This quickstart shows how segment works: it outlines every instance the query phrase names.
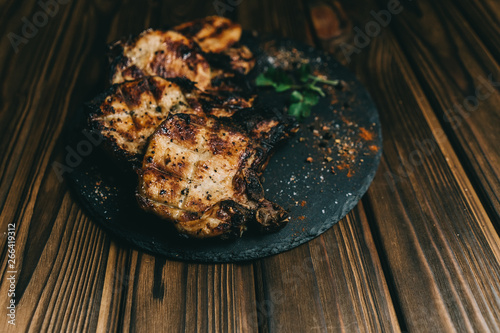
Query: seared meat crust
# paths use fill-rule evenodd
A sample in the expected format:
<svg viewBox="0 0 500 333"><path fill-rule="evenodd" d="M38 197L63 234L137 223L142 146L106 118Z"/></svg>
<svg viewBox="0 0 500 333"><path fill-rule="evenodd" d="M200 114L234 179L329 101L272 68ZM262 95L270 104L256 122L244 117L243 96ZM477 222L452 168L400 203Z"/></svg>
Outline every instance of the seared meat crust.
<svg viewBox="0 0 500 333"><path fill-rule="evenodd" d="M246 46L238 44L242 34L242 30L241 26L224 17L212 16L199 19L176 26L172 29L197 42L204 53L211 54L218 54L222 55L231 69L242 74L246 74L252 69L255 64L255 60L252 53ZM217 67L217 63L211 62L208 54L209 62Z"/></svg>
<svg viewBox="0 0 500 333"><path fill-rule="evenodd" d="M239 110L252 105L253 99L246 100L233 96L213 95L200 91L193 86L190 81L175 79L167 80L160 77L147 77L114 85L104 94L95 99L87 105L90 110L89 123L91 129L102 136L107 150L113 153L117 158L133 161L141 161L144 153L146 142L160 124L170 114L180 113L204 115L213 115L219 117L229 117Z"/></svg>
<svg viewBox="0 0 500 333"><path fill-rule="evenodd" d="M135 38L116 42L111 47L112 54L110 79L112 88L88 104L90 110L89 126L104 138L104 146L117 157L137 164L142 160L136 196L139 204L143 209L171 222L180 233L197 238L220 237L224 238L240 236L249 224L254 224L262 231L276 231L288 222L287 212L277 205L265 199L260 177L275 147L297 129L295 121L278 110L267 110L254 105L254 96L246 75L255 65L254 55L246 46L239 44L242 31L240 26L225 18L215 16L182 24L168 31L146 30Z"/></svg>
<svg viewBox="0 0 500 333"><path fill-rule="evenodd" d="M133 80L143 77L156 75L165 78L185 78L195 82L197 87L202 90L221 90L229 87L213 85L211 81L215 78L220 79L221 77L230 78L234 77L235 73L246 74L255 66L255 60L252 53L247 47L236 45L241 36L241 27L227 19L215 16L183 24L168 31L148 29L135 38L116 42L110 46L111 75L110 79L112 84ZM230 91L235 89L229 86Z"/></svg>
<svg viewBox="0 0 500 333"><path fill-rule="evenodd" d="M128 41L119 41L111 46L112 53L117 54L111 65L111 83L114 84L137 79L147 76L160 76L164 78L185 78L197 83L198 88L204 90L210 86L211 74L210 66L201 53L198 45L192 40L175 31L164 31L148 29L142 33L136 38Z"/></svg>
<svg viewBox="0 0 500 333"><path fill-rule="evenodd" d="M181 112L185 113L198 112L190 108L181 88L177 84L159 77L150 77L140 80L128 82L113 86L104 94L87 104L90 111L89 120L90 129L98 133L103 137L106 148L120 158L133 161L141 159L148 139L159 125L171 113Z"/></svg>
<svg viewBox="0 0 500 333"><path fill-rule="evenodd" d="M211 16L199 19L178 25L172 29L193 40L198 43L202 50L207 53L219 53L224 51L240 40L242 32L242 29L240 25L226 18L217 16Z"/></svg>
<svg viewBox="0 0 500 333"><path fill-rule="evenodd" d="M137 199L142 208L172 222L179 232L195 238L204 238L218 236L228 237L239 236L246 228L247 223L256 223L261 230L268 231L276 230L284 226L288 220L286 212L279 206L265 199L259 177L268 161L274 146L289 135L294 129L293 121L278 114L254 112L252 117L250 113L226 118L215 118L184 114L175 114L168 117L153 134L147 149L140 172ZM245 123L238 122L246 119Z"/></svg>

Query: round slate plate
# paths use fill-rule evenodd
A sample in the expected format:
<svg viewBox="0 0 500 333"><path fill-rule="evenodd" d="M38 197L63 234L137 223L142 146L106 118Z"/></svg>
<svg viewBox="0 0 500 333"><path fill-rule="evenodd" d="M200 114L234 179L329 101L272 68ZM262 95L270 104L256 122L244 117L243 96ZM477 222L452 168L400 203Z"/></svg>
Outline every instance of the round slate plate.
<svg viewBox="0 0 500 333"><path fill-rule="evenodd" d="M290 212L291 220L285 228L276 233L262 235L250 229L239 240L192 240L178 235L168 223L140 210L135 201L136 176L131 172L123 172L98 149L92 149L92 153L79 160L73 158L73 171L67 174L72 188L94 220L115 236L141 249L171 258L204 262L229 262L255 259L283 252L298 246L320 235L346 215L357 203L368 188L375 174L380 160L382 143L380 123L376 108L368 93L352 74L329 55L291 40L270 40L258 42L254 39L248 43L257 55L257 73L269 66L287 67L304 61L309 62L315 71L331 80L340 79L342 84L326 88L327 95L313 108L311 116L301 123L299 132L287 142L276 150L264 174L263 185L265 189L266 198L279 204ZM72 128L73 137L70 146L75 151L84 151L88 139L82 134L80 129ZM268 106L282 108L289 98L289 93L273 94Z"/></svg>

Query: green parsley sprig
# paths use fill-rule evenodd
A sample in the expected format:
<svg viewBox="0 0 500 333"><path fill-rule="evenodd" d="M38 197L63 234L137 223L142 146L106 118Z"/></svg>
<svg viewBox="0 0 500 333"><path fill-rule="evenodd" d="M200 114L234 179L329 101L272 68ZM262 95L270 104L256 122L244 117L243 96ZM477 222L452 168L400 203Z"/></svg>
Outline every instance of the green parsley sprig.
<svg viewBox="0 0 500 333"><path fill-rule="evenodd" d="M311 108L319 102L319 96L324 97L325 95L321 87L317 86L318 83L332 85L340 84L338 80L326 80L312 74L312 70L310 64L304 64L290 76L290 75L282 69L271 67L265 72L258 75L256 81L256 86L264 86L273 87L276 92L283 92L294 88L290 96L289 114L296 117L298 119L308 117L311 112ZM299 79L294 81L293 77ZM296 81L301 81L297 85Z"/></svg>

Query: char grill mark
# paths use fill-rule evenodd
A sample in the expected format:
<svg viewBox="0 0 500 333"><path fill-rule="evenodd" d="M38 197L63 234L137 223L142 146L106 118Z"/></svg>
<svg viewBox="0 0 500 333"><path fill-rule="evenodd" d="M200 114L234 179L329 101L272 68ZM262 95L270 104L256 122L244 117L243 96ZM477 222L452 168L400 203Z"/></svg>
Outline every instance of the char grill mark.
<svg viewBox="0 0 500 333"><path fill-rule="evenodd" d="M89 119L90 128L102 136L105 148L118 158L133 161L141 159L147 141L161 122L165 120L170 113L182 112L187 113L197 111L188 108L188 103L180 87L176 84L158 77L150 77L144 79L128 82L113 86L104 94L87 104L90 112Z"/></svg>
<svg viewBox="0 0 500 333"><path fill-rule="evenodd" d="M211 53L219 53L224 51L240 40L242 32L241 26L224 17L211 16L205 18L199 19L179 25L173 28L173 30L177 31L185 36L194 40L204 52Z"/></svg>
<svg viewBox="0 0 500 333"><path fill-rule="evenodd" d="M297 127L293 119L279 112L254 106L254 96L246 76L256 63L252 51L239 43L241 27L227 19L219 17L209 17L175 27L170 31L146 30L135 38L117 42L111 48L111 89L90 103L89 126L104 137L105 146L117 157L136 162L142 159L136 196L139 204L142 208L172 222L179 232L195 238L221 237L225 238L240 236L250 223L262 231L274 231L284 226L288 219L286 212L278 205L265 199L260 179L275 146L288 137Z"/></svg>
<svg viewBox="0 0 500 333"><path fill-rule="evenodd" d="M283 227L287 220L287 214L281 207L265 199L259 176L274 147L280 140L270 140L270 133L277 130L282 131L281 140L287 137L295 128L293 121L286 117L268 117L269 126L262 126L263 130L257 134L248 133L244 128L252 124L237 123L233 119L245 119L242 117L217 119L198 115L176 114L168 117L155 132L150 140L139 177L137 199L142 208L172 222L179 232L195 238L205 238L218 236L227 237L240 236L248 223L253 223L264 231L272 231ZM255 110L256 117L262 114Z"/></svg>
<svg viewBox="0 0 500 333"><path fill-rule="evenodd" d="M196 89L190 81L182 79L173 79L167 80L160 77L148 77L134 81L130 81L115 85L106 93L88 104L90 111L89 121L92 129L103 137L106 148L117 157L132 161L140 161L143 155L146 142L160 124L169 114L182 113L188 114L211 115L219 117L231 117L234 113L242 108L251 106L253 99L246 100L233 96L215 96Z"/></svg>
<svg viewBox="0 0 500 333"><path fill-rule="evenodd" d="M234 93L238 90L234 84L225 86L215 85L211 82L216 82L223 78L238 81L235 75L247 74L255 65L255 60L251 51L244 46L238 45L241 34L241 26L225 18L219 17L211 17L191 22L175 27L174 30L164 31L148 29L135 38L119 41L110 46L110 59L111 65L110 80L112 84L133 80L147 76L160 76L164 78L185 78L194 82L199 89L215 91L226 90Z"/></svg>
<svg viewBox="0 0 500 333"><path fill-rule="evenodd" d="M247 74L252 69L255 64L255 60L251 51L245 45L238 45L242 32L241 26L224 17L211 16L209 17L182 24L173 28L175 30L198 43L211 65L221 69L230 70L243 74Z"/></svg>
<svg viewBox="0 0 500 333"><path fill-rule="evenodd" d="M111 46L111 53L115 55L111 65L111 83L114 84L137 79L143 76L160 76L164 78L185 78L197 83L198 88L205 89L210 86L211 72L210 66L203 56L199 47L195 42L174 31L162 31L149 29L140 34L137 38L124 41L119 41Z"/></svg>

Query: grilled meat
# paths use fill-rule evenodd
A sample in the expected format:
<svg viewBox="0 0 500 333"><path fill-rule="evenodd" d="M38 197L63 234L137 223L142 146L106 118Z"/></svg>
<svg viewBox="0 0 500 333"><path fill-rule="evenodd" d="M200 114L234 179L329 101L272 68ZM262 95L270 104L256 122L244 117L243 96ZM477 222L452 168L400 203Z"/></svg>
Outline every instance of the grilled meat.
<svg viewBox="0 0 500 333"><path fill-rule="evenodd" d="M199 19L176 26L172 29L193 40L199 45L203 52L207 53L220 54L232 70L242 74L246 74L255 66L255 61L252 52L246 46L238 44L242 34L242 30L241 26L224 17L212 16ZM208 56L212 66L220 65L221 61L212 62Z"/></svg>
<svg viewBox="0 0 500 333"><path fill-rule="evenodd" d="M180 77L185 78L197 83L198 88L204 90L210 86L211 74L210 66L201 53L198 45L192 40L175 31L162 31L149 29L141 33L137 38L126 41L120 41L112 45L112 52L117 54L111 65L111 83L113 84L133 80L147 76L160 76L164 78L175 78Z"/></svg>
<svg viewBox="0 0 500 333"><path fill-rule="evenodd" d="M294 129L294 122L289 118L278 113L243 110L228 118L217 118L185 114L172 114L164 121L151 137L139 176L137 199L142 208L172 222L179 232L195 238L205 238L217 236L228 237L240 236L246 228L247 223L256 223L262 231L273 231L283 227L288 220L286 212L279 206L265 199L259 178L271 155L274 146L289 135Z"/></svg>
<svg viewBox="0 0 500 333"><path fill-rule="evenodd" d="M247 225L253 224L263 231L274 231L284 226L288 220L286 212L280 207L264 198L260 178L275 146L297 129L293 119L278 111L268 110L254 105L254 97L245 76L254 66L255 60L251 51L239 42L242 31L239 25L220 17L210 17L180 25L169 31L147 30L135 38L115 43L112 47L111 80L112 88L88 104L90 110L89 123L92 129L102 135L106 147L117 157L136 163L142 160L136 196L139 204L143 209L171 222L180 233L197 238L220 237L224 238L241 236Z"/></svg>
<svg viewBox="0 0 500 333"><path fill-rule="evenodd" d="M251 106L253 99L243 100L233 96L213 95L198 90L189 81L175 79L167 80L160 77L148 77L136 80L113 85L109 91L88 104L90 111L89 121L91 129L103 137L107 149L117 157L131 161L142 161L146 142L160 124L170 114L180 113L204 115L213 115L219 117L229 117L242 108Z"/></svg>
<svg viewBox="0 0 500 333"><path fill-rule="evenodd" d="M111 45L111 83L114 84L132 80L147 76L160 76L164 78L185 78L195 82L198 89L215 91L227 88L211 84L213 79L222 77L231 78L238 74L246 74L252 69L255 63L252 52L244 46L231 47L241 37L241 27L227 19L218 17L211 17L211 19L202 19L176 27L177 31L146 30L136 38L117 42ZM201 30L193 30L193 25L199 26ZM230 91L234 91L234 85L229 85Z"/></svg>
<svg viewBox="0 0 500 333"><path fill-rule="evenodd" d="M179 25L173 28L173 30L177 31L198 43L202 50L207 53L219 53L224 51L240 40L242 32L242 29L240 25L226 18L217 16L211 16L205 18L199 19Z"/></svg>
<svg viewBox="0 0 500 333"><path fill-rule="evenodd" d="M190 109L182 90L177 84L158 77L150 77L143 79L124 83L112 86L109 91L87 104L90 110L89 123L92 130L100 134L103 138L107 148L117 156L129 160L141 159L147 139L170 113L182 112L187 113L196 111Z"/></svg>

